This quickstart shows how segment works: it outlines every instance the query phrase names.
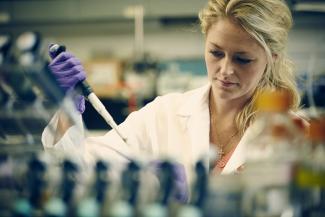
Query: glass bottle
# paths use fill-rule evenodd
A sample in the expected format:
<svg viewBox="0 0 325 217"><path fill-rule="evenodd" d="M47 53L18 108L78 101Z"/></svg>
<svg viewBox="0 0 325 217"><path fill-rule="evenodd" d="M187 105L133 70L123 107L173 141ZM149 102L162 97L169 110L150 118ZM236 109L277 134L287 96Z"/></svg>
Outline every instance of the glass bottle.
<svg viewBox="0 0 325 217"><path fill-rule="evenodd" d="M185 204L179 209L177 213L177 217L202 217L203 215L203 211L205 204L205 200L207 196L208 180L208 176L207 171L204 164L204 161L201 160L196 163L195 168L196 180L193 187L191 202L189 204Z"/></svg>
<svg viewBox="0 0 325 217"><path fill-rule="evenodd" d="M108 176L107 172L108 170L108 166L106 162L100 160L96 162L95 171L95 181L93 185L94 186L89 186L89 193L82 199L78 205L77 212L77 216L80 217L96 217L103 216L104 209L104 205L106 200L106 195L109 184Z"/></svg>
<svg viewBox="0 0 325 217"><path fill-rule="evenodd" d="M132 217L136 216L137 210L138 196L139 196L138 192L140 184L140 166L134 161L130 161L127 165L121 176L121 187L120 191L121 195L118 195L118 199L115 200L111 206L109 212L109 216L112 217Z"/></svg>
<svg viewBox="0 0 325 217"><path fill-rule="evenodd" d="M173 216L172 210L173 211L175 210L170 207L174 187L174 178L173 180L174 172L173 165L170 161L166 160L165 160L160 163L160 168L158 172L157 176L159 183L159 189L157 193L156 198L145 205L142 209L142 211L141 216L146 217L164 217Z"/></svg>
<svg viewBox="0 0 325 217"><path fill-rule="evenodd" d="M28 168L26 176L26 182L24 187L25 195L22 194L20 198L14 203L13 208L13 216L33 216L37 217L39 216L43 216L43 207L46 201L47 197L47 193L46 188L47 184L46 179L46 175L47 167L44 162L39 159L35 156L32 156L28 163Z"/></svg>
<svg viewBox="0 0 325 217"><path fill-rule="evenodd" d="M302 216L306 217L315 216L325 216L325 116L323 117L313 118L310 122L310 126L308 135L308 139L303 147L303 151L301 154L301 159L296 168L294 175L293 189L292 196L295 206L296 216Z"/></svg>
<svg viewBox="0 0 325 217"><path fill-rule="evenodd" d="M278 216L292 211L292 205L290 201L290 185L292 178L292 173L294 166L298 159L299 153L303 139L303 132L293 119L293 115L289 109L291 101L289 93L285 91L269 91L261 93L257 100L257 110L258 114L256 120L248 130L248 142L246 148L246 158L245 169L243 173L243 182L244 186L243 201L243 206L244 214L248 216L261 216L265 217Z"/></svg>
<svg viewBox="0 0 325 217"><path fill-rule="evenodd" d="M53 195L51 199L46 203L44 212L46 217L56 217L75 216L75 208L76 203L75 198L75 193L77 182L77 176L78 168L75 163L71 161L66 159L63 163L61 170L61 174L62 176L61 181L61 185L57 195Z"/></svg>

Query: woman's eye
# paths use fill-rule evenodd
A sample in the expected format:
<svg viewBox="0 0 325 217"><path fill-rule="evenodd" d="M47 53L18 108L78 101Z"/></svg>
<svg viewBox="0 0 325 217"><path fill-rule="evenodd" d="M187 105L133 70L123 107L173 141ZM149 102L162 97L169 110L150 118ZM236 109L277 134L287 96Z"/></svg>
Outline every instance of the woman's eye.
<svg viewBox="0 0 325 217"><path fill-rule="evenodd" d="M215 57L220 58L224 56L224 53L220 51L213 51L213 50L209 52Z"/></svg>
<svg viewBox="0 0 325 217"><path fill-rule="evenodd" d="M251 62L252 60L247 58L237 57L236 56L235 60L237 63L245 65L243 64L247 64Z"/></svg>

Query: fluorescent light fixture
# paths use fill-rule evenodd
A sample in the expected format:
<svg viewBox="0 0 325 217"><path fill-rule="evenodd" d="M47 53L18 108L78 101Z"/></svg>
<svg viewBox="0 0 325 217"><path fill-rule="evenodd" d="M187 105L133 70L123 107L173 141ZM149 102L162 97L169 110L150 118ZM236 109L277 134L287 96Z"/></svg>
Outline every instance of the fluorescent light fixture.
<svg viewBox="0 0 325 217"><path fill-rule="evenodd" d="M299 3L295 4L293 8L295 11L308 12L325 12L325 2L312 2L308 3Z"/></svg>
<svg viewBox="0 0 325 217"><path fill-rule="evenodd" d="M124 9L123 14L124 16L128 18L132 18L140 14L144 15L144 9L143 5L131 5L133 6L129 6Z"/></svg>

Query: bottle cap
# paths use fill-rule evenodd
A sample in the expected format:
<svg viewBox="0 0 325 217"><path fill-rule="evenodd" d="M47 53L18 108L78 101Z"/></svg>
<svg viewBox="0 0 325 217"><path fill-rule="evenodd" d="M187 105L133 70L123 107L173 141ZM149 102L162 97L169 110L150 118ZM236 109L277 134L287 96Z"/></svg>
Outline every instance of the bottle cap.
<svg viewBox="0 0 325 217"><path fill-rule="evenodd" d="M257 98L256 105L258 110L262 111L271 112L279 112L288 111L290 107L292 99L288 91L280 90L282 91L264 91L260 93L259 94Z"/></svg>
<svg viewBox="0 0 325 217"><path fill-rule="evenodd" d="M310 126L308 135L309 139L315 142L324 142L325 140L325 117L321 117L323 118L313 119L310 122Z"/></svg>

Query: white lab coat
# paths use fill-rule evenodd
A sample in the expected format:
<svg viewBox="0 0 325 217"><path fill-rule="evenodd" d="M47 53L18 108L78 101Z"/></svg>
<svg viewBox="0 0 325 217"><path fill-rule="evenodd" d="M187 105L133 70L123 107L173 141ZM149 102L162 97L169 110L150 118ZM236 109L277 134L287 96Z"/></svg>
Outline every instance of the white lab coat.
<svg viewBox="0 0 325 217"><path fill-rule="evenodd" d="M61 152L77 155L85 164L90 164L99 158L123 162L127 161L127 158L137 156L147 160L164 157L172 158L185 166L188 184L192 182L194 164L203 157L207 167L209 162L208 157L210 144L209 139L210 120L209 115L209 98L210 84L184 93L174 93L159 97L138 111L131 113L128 117L118 128L127 136L129 145L126 145L117 135L113 130L103 136L84 138L76 127L71 127L57 144L53 144L53 135L47 127L43 132L42 141L46 150L57 150ZM224 169L222 173L226 174L234 172L240 166L244 163L244 154L246 137L245 133ZM55 125L58 117L54 117L50 122ZM80 117L80 121L79 125L83 124Z"/></svg>

